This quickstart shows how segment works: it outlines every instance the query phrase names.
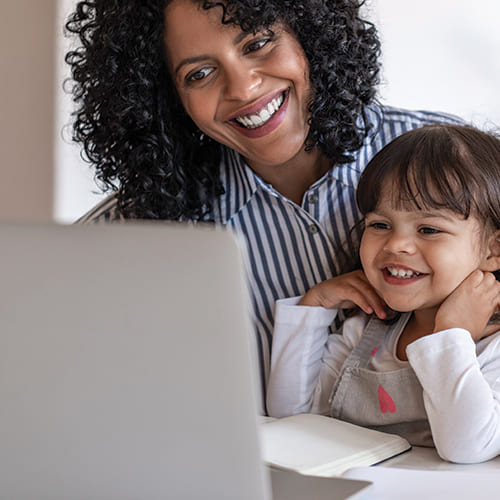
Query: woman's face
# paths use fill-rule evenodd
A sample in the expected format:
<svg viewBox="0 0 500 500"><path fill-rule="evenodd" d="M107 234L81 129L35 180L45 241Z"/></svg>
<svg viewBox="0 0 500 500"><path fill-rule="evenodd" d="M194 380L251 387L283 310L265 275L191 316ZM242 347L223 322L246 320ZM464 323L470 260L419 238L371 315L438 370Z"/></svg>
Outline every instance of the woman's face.
<svg viewBox="0 0 500 500"><path fill-rule="evenodd" d="M307 109L311 93L310 88L308 62L300 44L292 34L279 25L273 26L273 33L261 32L254 35L244 33L238 26L221 24L221 8L204 10L190 0L174 0L165 10L165 40L168 65L184 108L200 130L213 139L241 153L251 167L265 177L266 170L288 162L304 151L304 145L309 130Z"/></svg>

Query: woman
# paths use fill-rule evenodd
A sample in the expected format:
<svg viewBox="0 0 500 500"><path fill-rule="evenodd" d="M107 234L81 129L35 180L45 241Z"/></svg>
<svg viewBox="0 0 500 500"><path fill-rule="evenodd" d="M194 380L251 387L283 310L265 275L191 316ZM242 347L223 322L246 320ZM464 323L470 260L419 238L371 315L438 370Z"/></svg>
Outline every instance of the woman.
<svg viewBox="0 0 500 500"><path fill-rule="evenodd" d="M274 303L277 298L302 294L316 283L346 271L340 255L348 230L359 218L354 196L356 182L365 164L379 149L402 132L429 123L454 120L438 114L383 108L374 102L378 75L379 42L373 25L359 18L359 0L258 1L130 0L99 0L79 2L66 28L80 37L81 45L66 56L73 72L76 105L74 136L96 168L96 180L116 192L83 218L82 222L127 218L213 221L241 233L248 243L249 271L263 380L267 378Z"/></svg>

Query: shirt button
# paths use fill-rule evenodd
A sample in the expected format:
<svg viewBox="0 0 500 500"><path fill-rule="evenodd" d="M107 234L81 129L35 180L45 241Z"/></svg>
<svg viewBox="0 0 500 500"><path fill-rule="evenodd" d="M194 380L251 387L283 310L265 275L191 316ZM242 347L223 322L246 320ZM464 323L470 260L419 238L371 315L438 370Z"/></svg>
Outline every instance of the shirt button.
<svg viewBox="0 0 500 500"><path fill-rule="evenodd" d="M318 201L318 196L314 194L310 194L308 198L308 202L311 204L316 204Z"/></svg>
<svg viewBox="0 0 500 500"><path fill-rule="evenodd" d="M312 234L314 234L318 233L319 230L317 225L315 224L311 224L309 227L309 232Z"/></svg>

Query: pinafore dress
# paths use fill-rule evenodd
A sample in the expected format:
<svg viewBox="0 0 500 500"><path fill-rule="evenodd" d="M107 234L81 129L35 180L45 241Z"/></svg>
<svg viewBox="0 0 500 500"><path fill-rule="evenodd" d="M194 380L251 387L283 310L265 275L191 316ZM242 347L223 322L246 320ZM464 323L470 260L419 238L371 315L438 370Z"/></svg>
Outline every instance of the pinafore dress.
<svg viewBox="0 0 500 500"><path fill-rule="evenodd" d="M396 370L385 372L375 371L371 365L371 359L386 335L394 333L393 338L397 339L411 316L411 313L402 314L396 323L389 326L375 317L370 318L361 339L344 363L329 400L332 417L381 431L400 435L406 438L412 445L423 446L434 446L423 400L423 391L415 373L410 365ZM399 332L393 330L398 328Z"/></svg>

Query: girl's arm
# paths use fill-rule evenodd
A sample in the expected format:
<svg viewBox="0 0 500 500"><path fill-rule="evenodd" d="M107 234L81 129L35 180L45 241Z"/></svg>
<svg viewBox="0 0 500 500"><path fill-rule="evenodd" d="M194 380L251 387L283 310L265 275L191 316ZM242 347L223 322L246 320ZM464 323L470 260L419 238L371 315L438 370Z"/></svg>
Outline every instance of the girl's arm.
<svg viewBox="0 0 500 500"><path fill-rule="evenodd" d="M276 304L275 321L271 354L271 371L267 391L267 409L271 416L280 417L298 413L310 412L324 414L329 414L328 398L344 361L362 333L362 328L349 328L349 324L364 324L364 320L345 321L342 336L338 331L330 335L330 327L336 315L336 308L358 306L368 313L374 312L381 317L385 316L384 305L361 271L355 271L325 281L313 287L301 298L279 300Z"/></svg>
<svg viewBox="0 0 500 500"><path fill-rule="evenodd" d="M408 358L423 388L424 402L437 451L443 459L460 463L475 463L493 458L500 454L500 332L484 339L477 346L468 331L458 328L454 328L423 337L409 345L406 350Z"/></svg>
<svg viewBox="0 0 500 500"><path fill-rule="evenodd" d="M330 415L330 406L328 400L343 363L362 334L366 319L366 315L358 315L345 321L342 329L343 335L336 331L331 332L330 327L336 315L336 311L319 307L297 306L300 298L277 300L275 315L275 323L271 359L271 371L267 391L267 409L270 416L281 417L299 413L315 413Z"/></svg>

